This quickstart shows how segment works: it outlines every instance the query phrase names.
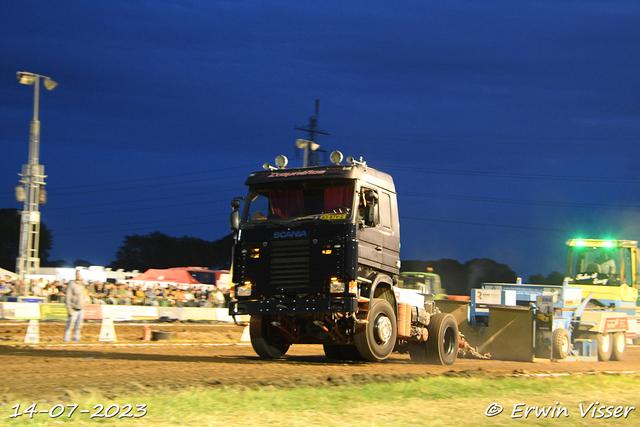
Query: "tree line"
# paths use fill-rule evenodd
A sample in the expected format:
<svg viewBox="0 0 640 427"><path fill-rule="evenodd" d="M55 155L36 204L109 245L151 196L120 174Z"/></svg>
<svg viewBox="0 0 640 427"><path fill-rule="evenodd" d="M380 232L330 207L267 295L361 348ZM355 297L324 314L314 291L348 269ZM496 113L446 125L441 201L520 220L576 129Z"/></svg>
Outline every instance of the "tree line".
<svg viewBox="0 0 640 427"><path fill-rule="evenodd" d="M146 271L151 268L164 268L194 266L204 267L217 270L230 268L233 235L229 234L218 240L210 241L188 236L173 237L157 231L144 235L135 234L125 236L122 246L117 250L114 261L106 267L117 269ZM515 272L505 264L501 264L489 259L484 258L471 260L463 264L451 259L443 259L436 261L411 260L402 262L402 271L425 272L430 268L441 277L442 286L452 295L469 295L472 288L479 288L481 283L515 283L517 278ZM20 211L16 209L0 209L0 267L14 272L19 249ZM71 263L61 260L49 260L49 253L52 247L52 234L45 224L41 222L40 231L40 260L42 267L91 266L92 262L85 260L76 260ZM564 275L555 271L548 275L537 274L529 277L528 283L547 284L562 284Z"/></svg>
<svg viewBox="0 0 640 427"><path fill-rule="evenodd" d="M134 270L145 271L151 268L164 268L188 266L196 266L214 269L229 269L231 262L231 250L234 235L230 234L213 242L193 237L173 237L156 231L145 235L134 234L125 236L123 244L116 252L114 261L107 266L114 269ZM21 211L14 209L0 209L0 268L11 271L15 271L19 248ZM65 267L88 266L93 265L91 261L79 259L72 262L65 260L50 260L50 253L52 246L52 232L41 222L40 227L39 251L40 265L44 267Z"/></svg>

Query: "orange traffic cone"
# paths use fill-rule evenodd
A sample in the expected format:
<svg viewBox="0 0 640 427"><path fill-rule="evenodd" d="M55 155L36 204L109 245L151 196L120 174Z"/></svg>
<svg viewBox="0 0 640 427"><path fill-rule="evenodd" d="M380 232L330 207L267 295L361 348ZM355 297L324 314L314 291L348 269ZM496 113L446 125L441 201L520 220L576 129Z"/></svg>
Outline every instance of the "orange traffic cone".
<svg viewBox="0 0 640 427"><path fill-rule="evenodd" d="M143 340L143 341L147 342L151 341L152 332L150 326L146 325L145 327L144 325Z"/></svg>

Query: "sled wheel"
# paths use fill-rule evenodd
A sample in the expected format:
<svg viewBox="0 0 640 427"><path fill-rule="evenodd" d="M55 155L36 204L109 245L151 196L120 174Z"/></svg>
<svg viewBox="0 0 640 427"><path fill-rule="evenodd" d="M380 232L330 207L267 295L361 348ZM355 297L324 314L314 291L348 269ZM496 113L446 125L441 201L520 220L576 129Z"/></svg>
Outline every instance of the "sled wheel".
<svg viewBox="0 0 640 427"><path fill-rule="evenodd" d="M559 328L553 331L553 339L552 343L553 347L553 358L561 360L567 358L569 354L571 345L569 332L563 328Z"/></svg>
<svg viewBox="0 0 640 427"><path fill-rule="evenodd" d="M617 361L621 361L625 359L626 343L626 332L617 332L613 334L612 347L612 351L611 360Z"/></svg>
<svg viewBox="0 0 640 427"><path fill-rule="evenodd" d="M613 349L612 334L597 334L597 353L599 361L609 361L611 357Z"/></svg>

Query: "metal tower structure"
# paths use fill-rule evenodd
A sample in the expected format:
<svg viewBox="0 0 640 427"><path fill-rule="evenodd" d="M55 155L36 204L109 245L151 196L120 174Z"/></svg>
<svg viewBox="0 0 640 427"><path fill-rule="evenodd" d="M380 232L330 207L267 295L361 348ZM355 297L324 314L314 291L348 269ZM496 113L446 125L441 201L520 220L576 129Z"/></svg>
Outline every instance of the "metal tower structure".
<svg viewBox="0 0 640 427"><path fill-rule="evenodd" d="M312 166L318 166L318 156L314 152L320 148L320 145L316 143L316 134L327 135L331 135L318 126L319 104L319 100L315 100L315 115L309 117L309 122L307 126L301 127L295 127L296 130L300 130L308 132L308 140L300 139L296 140L296 147L304 150L303 163L303 167Z"/></svg>
<svg viewBox="0 0 640 427"><path fill-rule="evenodd" d="M51 90L58 86L56 82L45 76L27 72L17 72L18 83L34 86L34 96L33 119L30 126L29 163L22 166L20 185L15 188L17 202L24 202L24 208L21 214L19 253L16 264L16 271L20 280L24 280L25 275L32 274L39 270L40 264L39 252L40 218L39 205L46 202L44 166L39 164L40 138L40 122L38 116L40 78L44 79L43 84L47 90Z"/></svg>

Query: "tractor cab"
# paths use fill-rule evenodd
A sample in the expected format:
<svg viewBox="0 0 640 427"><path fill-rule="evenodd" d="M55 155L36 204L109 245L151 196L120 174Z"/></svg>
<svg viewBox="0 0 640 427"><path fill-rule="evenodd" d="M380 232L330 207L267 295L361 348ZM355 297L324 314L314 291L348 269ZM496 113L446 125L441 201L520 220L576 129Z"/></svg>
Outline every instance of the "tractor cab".
<svg viewBox="0 0 640 427"><path fill-rule="evenodd" d="M623 240L579 239L572 239L567 241L568 250L565 276L571 286L581 286L583 290L583 298L594 292L592 299L596 304L604 306L619 306L625 303L638 303L638 296L640 256L638 252L637 241Z"/></svg>

